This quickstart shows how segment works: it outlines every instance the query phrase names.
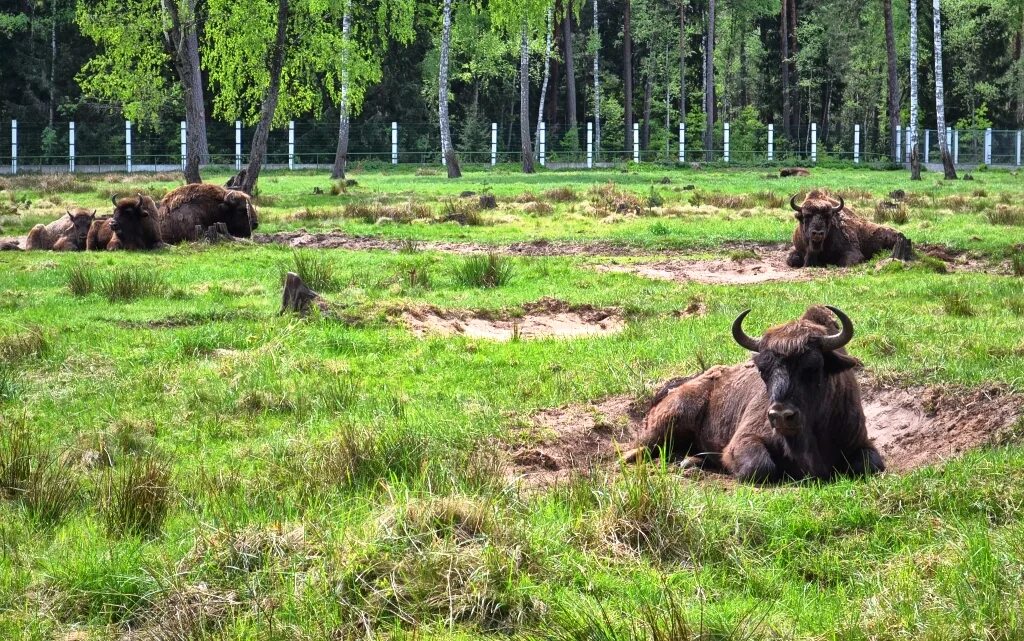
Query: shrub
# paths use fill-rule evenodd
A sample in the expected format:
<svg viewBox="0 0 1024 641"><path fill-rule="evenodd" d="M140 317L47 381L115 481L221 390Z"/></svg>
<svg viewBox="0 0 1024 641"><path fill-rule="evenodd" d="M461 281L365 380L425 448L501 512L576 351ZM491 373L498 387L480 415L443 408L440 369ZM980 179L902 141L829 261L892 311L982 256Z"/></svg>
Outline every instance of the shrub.
<svg viewBox="0 0 1024 641"><path fill-rule="evenodd" d="M648 208L661 207L664 205L664 198L657 192L653 186L652 186L646 200L646 204Z"/></svg>
<svg viewBox="0 0 1024 641"><path fill-rule="evenodd" d="M95 287L95 279L90 268L80 263L72 265L67 271L66 276L67 285L73 296L86 296L92 293Z"/></svg>
<svg viewBox="0 0 1024 641"><path fill-rule="evenodd" d="M159 534L168 511L172 492L170 467L156 458L130 460L120 471L108 473L106 484L104 488L101 508L106 529L111 536L124 536L135 535L155 537Z"/></svg>
<svg viewBox="0 0 1024 641"><path fill-rule="evenodd" d="M332 263L328 259L327 255L311 250L296 250L293 254L293 270L312 290L321 291L331 289L335 283Z"/></svg>
<svg viewBox="0 0 1024 641"><path fill-rule="evenodd" d="M513 276L514 266L511 259L491 253L486 255L476 255L466 258L463 264L456 271L456 280L466 286L489 288L501 286L508 283Z"/></svg>
<svg viewBox="0 0 1024 641"><path fill-rule="evenodd" d="M101 280L98 288L110 302L122 302L135 300L142 297L160 294L166 289L166 283L157 271L150 269L137 269L127 266L115 270L109 277Z"/></svg>

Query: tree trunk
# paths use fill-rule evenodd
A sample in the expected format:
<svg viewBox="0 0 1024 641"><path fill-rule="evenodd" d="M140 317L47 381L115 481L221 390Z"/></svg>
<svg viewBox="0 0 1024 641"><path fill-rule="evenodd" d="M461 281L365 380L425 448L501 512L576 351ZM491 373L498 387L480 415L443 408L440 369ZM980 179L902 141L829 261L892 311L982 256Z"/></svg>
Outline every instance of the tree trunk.
<svg viewBox="0 0 1024 641"><path fill-rule="evenodd" d="M442 151L449 178L461 178L461 172L459 161L453 146L450 131L450 121L448 105L449 71L449 59L451 36L451 26L452 0L444 0L443 9L442 34L440 53L439 78L439 114L440 132Z"/></svg>
<svg viewBox="0 0 1024 641"><path fill-rule="evenodd" d="M687 0L680 0L680 20L679 24L680 28L679 51L679 88L680 92L679 99L679 118L680 122L685 123L686 119L686 84L685 80L686 60L686 10Z"/></svg>
<svg viewBox="0 0 1024 641"><path fill-rule="evenodd" d="M572 9L569 2L565 2L566 15L563 24L563 32L566 82L567 92L567 107L570 129L574 131L578 128L577 113L577 101L575 75L572 18Z"/></svg>
<svg viewBox="0 0 1024 641"><path fill-rule="evenodd" d="M780 23L780 47L783 109L782 113L783 125L783 130L786 136L792 140L794 136L792 129L792 110L789 69L789 41L788 0L784 0L781 4Z"/></svg>
<svg viewBox="0 0 1024 641"><path fill-rule="evenodd" d="M544 63L544 72L538 110L537 122L535 138L538 146L535 156L539 159L540 130L541 124L544 120L544 115L545 103L550 76L551 62L553 7L549 7L547 14L547 22L546 39Z"/></svg>
<svg viewBox="0 0 1024 641"><path fill-rule="evenodd" d="M791 110L790 115L792 120L789 126L792 133L792 137L795 141L800 138L800 119L799 115L801 111L798 74L796 62L797 46L797 7L796 0L789 0L789 7L786 14L789 20L787 31L789 39L788 48L789 74L791 101Z"/></svg>
<svg viewBox="0 0 1024 641"><path fill-rule="evenodd" d="M350 129L350 117L348 99L348 66L349 54L348 50L351 25L351 2L346 2L343 18L342 33L342 67L339 109L339 128L336 155L331 175L332 179L341 179L345 178Z"/></svg>
<svg viewBox="0 0 1024 641"><path fill-rule="evenodd" d="M533 150L530 138L529 115L529 42L527 25L525 19L521 31L520 72L520 117L521 151L522 171L527 174L534 173L533 158Z"/></svg>
<svg viewBox="0 0 1024 641"><path fill-rule="evenodd" d="M594 49L593 66L594 100L594 140L593 155L595 163L598 160L601 147L601 100L599 66L600 34L598 20L598 0L592 0L593 12L593 33L592 37Z"/></svg>
<svg viewBox="0 0 1024 641"><path fill-rule="evenodd" d="M51 0L51 39L50 74L48 92L49 95L48 106L49 115L48 120L48 126L52 128L54 126L55 114L55 82L57 59L57 1Z"/></svg>
<svg viewBox="0 0 1024 641"><path fill-rule="evenodd" d="M715 26L715 0L709 0L708 5L707 34L707 43L705 49L705 128L704 137L705 157L708 162L713 161L713 129L715 121L714 72Z"/></svg>
<svg viewBox="0 0 1024 641"><path fill-rule="evenodd" d="M633 90L632 57L631 12L632 0L626 0L625 4L623 30L623 66L624 100L625 142L625 150L627 155L631 153L633 146Z"/></svg>
<svg viewBox="0 0 1024 641"><path fill-rule="evenodd" d="M944 177L948 180L955 180L957 176L950 151L947 144L945 132L946 132L942 51L941 13L940 0L933 0L935 83L937 132L944 171Z"/></svg>
<svg viewBox="0 0 1024 641"><path fill-rule="evenodd" d="M885 28L885 35L887 58L888 84L887 114L889 123L890 146L890 157L892 162L896 162L898 156L897 139L897 134L899 127L899 112L896 52L892 8L892 0L882 0Z"/></svg>
<svg viewBox="0 0 1024 641"><path fill-rule="evenodd" d="M640 147L642 151L648 151L650 140L650 123L652 103L652 78L653 72L649 67L645 79L643 110L642 116L643 120L641 131ZM648 60L649 65L653 65L652 61Z"/></svg>
<svg viewBox="0 0 1024 641"><path fill-rule="evenodd" d="M187 8L188 14L183 16L179 10L178 0L162 0L162 6L169 18L169 27L164 33L165 48L172 57L183 91L186 121L186 143L185 178L187 183L201 183L200 165L209 162L204 102L196 21L196 0L189 0Z"/></svg>
<svg viewBox="0 0 1024 641"><path fill-rule="evenodd" d="M276 110L280 88L281 76L287 44L286 40L289 11L289 0L278 0L277 24L275 42L271 54L269 73L269 84L262 105L260 119L254 134L250 152L250 159L241 190L248 194L252 194L256 184L266 156L267 146L270 130Z"/></svg>
<svg viewBox="0 0 1024 641"><path fill-rule="evenodd" d="M918 22L917 0L910 0L910 116L911 138L911 180L921 180L920 156L918 144Z"/></svg>

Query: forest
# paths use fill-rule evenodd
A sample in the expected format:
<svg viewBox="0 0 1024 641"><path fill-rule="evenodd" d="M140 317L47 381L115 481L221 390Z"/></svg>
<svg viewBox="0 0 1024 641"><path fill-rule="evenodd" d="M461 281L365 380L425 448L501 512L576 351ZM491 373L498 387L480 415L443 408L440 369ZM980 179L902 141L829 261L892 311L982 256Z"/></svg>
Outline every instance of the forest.
<svg viewBox="0 0 1024 641"><path fill-rule="evenodd" d="M633 130L624 123L637 122L640 148L667 156L682 121L693 149L720 146L721 122L731 122L733 149L755 149L764 123L774 123L776 152L806 148L812 122L822 149L849 153L855 124L862 126L864 150L885 156L895 143L892 124L911 121L911 95L916 93L918 127L936 128L934 3L902 0L506 0L261 0L239 3L222 0L21 0L0 2L0 42L7 54L0 68L0 120L19 120L21 154L45 158L66 156L67 120L79 122L78 147L97 153L122 153L125 118L134 122L136 140L154 140L162 152L177 153L179 120L189 120L200 163L233 150L235 120L245 123L247 151L252 126L265 139L291 119L303 122L325 157L353 150L388 151L391 121L401 122L401 148L423 152L417 160L433 158L444 143L437 119L450 120L449 145L469 162L486 160L492 122L499 123L503 147L516 148L538 138L540 120L546 122L549 152L577 152L584 144L586 122L594 121L597 147L610 153L633 149ZM1024 0L942 0L941 13L945 124L961 129L1017 129L1024 123ZM437 101L440 81L448 86L448 101ZM911 11L917 11L917 34L911 34Z"/></svg>

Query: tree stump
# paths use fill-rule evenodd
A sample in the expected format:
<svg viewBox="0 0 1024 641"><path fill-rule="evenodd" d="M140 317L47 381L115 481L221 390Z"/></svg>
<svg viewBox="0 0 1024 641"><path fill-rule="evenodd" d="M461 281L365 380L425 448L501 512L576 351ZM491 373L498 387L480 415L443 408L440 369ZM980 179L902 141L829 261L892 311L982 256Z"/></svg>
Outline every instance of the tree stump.
<svg viewBox="0 0 1024 641"><path fill-rule="evenodd" d="M195 226L196 241L214 244L221 242L232 242L236 240L229 232L225 222L218 222L206 228L200 225Z"/></svg>
<svg viewBox="0 0 1024 641"><path fill-rule="evenodd" d="M915 259L915 255L912 244L912 241L902 234L900 234L892 251L892 258L903 261L911 261Z"/></svg>
<svg viewBox="0 0 1024 641"><path fill-rule="evenodd" d="M479 207L482 209L495 209L497 205L496 197L492 194L484 194L479 196Z"/></svg>
<svg viewBox="0 0 1024 641"><path fill-rule="evenodd" d="M282 305L279 313L283 314L287 312L296 313L304 318L308 313L310 305L314 304L320 309L321 313L327 313L329 308L327 302L317 293L309 288L299 276L293 272L287 272L282 298Z"/></svg>
<svg viewBox="0 0 1024 641"><path fill-rule="evenodd" d="M228 190L241 190L247 175L247 169L243 168L235 175L230 178L224 185Z"/></svg>

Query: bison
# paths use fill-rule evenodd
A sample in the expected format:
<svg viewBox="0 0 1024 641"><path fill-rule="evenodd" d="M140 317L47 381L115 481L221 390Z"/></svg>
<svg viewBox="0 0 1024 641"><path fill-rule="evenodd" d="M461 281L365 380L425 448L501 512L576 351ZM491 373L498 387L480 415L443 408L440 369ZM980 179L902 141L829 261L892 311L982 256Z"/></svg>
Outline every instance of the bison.
<svg viewBox="0 0 1024 641"><path fill-rule="evenodd" d="M853 336L853 322L838 308L813 306L797 320L767 330L761 338L751 338L741 326L750 310L743 311L734 321L731 333L738 344L755 353L750 362L732 366L717 366L690 378L673 380L657 393L634 448L623 459L633 462L651 448L664 448L667 452L691 455L684 463L719 465L741 481L774 482L787 478L829 479L838 474L868 474L884 471L883 459L868 437L859 386L853 370L860 363L843 349ZM842 322L841 330L829 313L829 309Z"/></svg>
<svg viewBox="0 0 1024 641"><path fill-rule="evenodd" d="M158 218L164 242L172 244L200 239L196 228L206 228L224 222L229 233L236 237L249 237L258 226L257 212L249 196L240 191L229 190L218 185L208 184L189 184L175 189L167 194L160 204Z"/></svg>
<svg viewBox="0 0 1024 641"><path fill-rule="evenodd" d="M73 211L69 210L59 219L46 225L38 224L31 229L26 239L25 248L29 250L37 249L42 250L51 249L57 251L79 251L85 249L88 232L95 218L96 211L78 208Z"/></svg>
<svg viewBox="0 0 1024 641"><path fill-rule="evenodd" d="M782 168L779 173L780 177L807 177L811 175L810 171L804 168L794 167L789 168Z"/></svg>
<svg viewBox="0 0 1024 641"><path fill-rule="evenodd" d="M151 197L137 194L135 198L119 198L116 194L111 198L114 208L113 215L95 220L88 233L87 250L145 250L164 247L157 219L157 205Z"/></svg>
<svg viewBox="0 0 1024 641"><path fill-rule="evenodd" d="M794 268L806 267L849 266L863 262L883 251L892 251L893 257L908 261L913 257L910 242L901 232L868 221L860 217L846 205L842 197L835 199L823 190L812 190L801 205L797 205L795 196L791 198L790 205L798 222L792 238L793 248L787 259L787 264Z"/></svg>

